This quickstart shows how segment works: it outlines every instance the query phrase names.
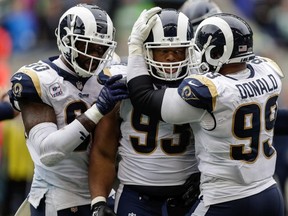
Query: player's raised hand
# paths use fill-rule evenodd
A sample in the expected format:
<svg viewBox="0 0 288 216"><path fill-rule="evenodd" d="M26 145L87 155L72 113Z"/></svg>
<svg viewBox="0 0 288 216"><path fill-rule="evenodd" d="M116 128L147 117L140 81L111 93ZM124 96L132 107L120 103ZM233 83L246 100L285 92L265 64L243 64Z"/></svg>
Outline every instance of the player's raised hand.
<svg viewBox="0 0 288 216"><path fill-rule="evenodd" d="M129 49L129 54L135 55L139 54L140 56L142 53L142 49L143 43L147 38L151 30L154 25L157 18L156 14L162 10L160 7L154 7L152 8L146 11L146 9L142 11L142 12L134 24L132 29L131 34L129 37L129 43L128 41ZM140 49L135 49L135 48L139 48Z"/></svg>

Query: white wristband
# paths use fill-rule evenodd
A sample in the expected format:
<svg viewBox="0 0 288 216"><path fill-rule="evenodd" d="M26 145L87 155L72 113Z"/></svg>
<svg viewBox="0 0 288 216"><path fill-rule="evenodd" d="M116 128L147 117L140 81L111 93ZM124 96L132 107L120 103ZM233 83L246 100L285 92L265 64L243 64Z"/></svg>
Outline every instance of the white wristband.
<svg viewBox="0 0 288 216"><path fill-rule="evenodd" d="M91 206L92 206L97 203L100 202L105 202L106 204L106 198L102 196L98 196L94 198L91 202Z"/></svg>
<svg viewBox="0 0 288 216"><path fill-rule="evenodd" d="M84 113L86 116L88 118L96 124L98 123L103 116L98 109L95 103L94 105L85 112Z"/></svg>

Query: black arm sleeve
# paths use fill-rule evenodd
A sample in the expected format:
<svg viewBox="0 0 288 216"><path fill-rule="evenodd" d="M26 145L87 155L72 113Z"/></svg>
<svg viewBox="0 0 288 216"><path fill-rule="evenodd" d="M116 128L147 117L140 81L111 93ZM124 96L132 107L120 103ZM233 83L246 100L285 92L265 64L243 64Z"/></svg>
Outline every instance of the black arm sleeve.
<svg viewBox="0 0 288 216"><path fill-rule="evenodd" d="M129 93L132 105L137 109L139 109L142 113L154 118L161 119L162 121L161 114L161 108L164 95L165 91L165 89L155 90L152 81L151 77L146 75L144 75L135 78L129 81L128 84Z"/></svg>
<svg viewBox="0 0 288 216"><path fill-rule="evenodd" d="M277 113L277 116L274 129L274 135L288 135L288 128L287 124L288 120L288 110L286 109L279 109Z"/></svg>
<svg viewBox="0 0 288 216"><path fill-rule="evenodd" d="M8 102L0 102L0 121L6 120L8 119L12 119L14 116L14 111L12 105Z"/></svg>

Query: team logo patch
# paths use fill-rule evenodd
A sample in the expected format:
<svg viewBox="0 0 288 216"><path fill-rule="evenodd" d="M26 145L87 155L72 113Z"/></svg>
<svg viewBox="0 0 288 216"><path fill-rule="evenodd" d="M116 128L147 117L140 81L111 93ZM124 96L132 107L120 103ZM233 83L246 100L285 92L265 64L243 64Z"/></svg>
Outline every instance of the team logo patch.
<svg viewBox="0 0 288 216"><path fill-rule="evenodd" d="M49 87L49 91L52 97L56 97L62 95L63 93L63 92L59 84L60 83L55 83Z"/></svg>
<svg viewBox="0 0 288 216"><path fill-rule="evenodd" d="M15 96L20 98L23 90L23 86L19 83L15 83L17 84L14 84L12 89L13 93Z"/></svg>
<svg viewBox="0 0 288 216"><path fill-rule="evenodd" d="M183 98L185 101L192 100L198 100L198 99L194 93L193 92L189 85L187 85L183 87L181 93L182 100Z"/></svg>

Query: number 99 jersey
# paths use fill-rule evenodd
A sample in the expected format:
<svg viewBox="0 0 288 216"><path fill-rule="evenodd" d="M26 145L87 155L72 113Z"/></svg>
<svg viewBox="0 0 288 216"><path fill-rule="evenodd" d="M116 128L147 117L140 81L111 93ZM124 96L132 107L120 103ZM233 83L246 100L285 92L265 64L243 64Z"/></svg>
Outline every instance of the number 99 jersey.
<svg viewBox="0 0 288 216"><path fill-rule="evenodd" d="M236 74L229 74L224 76L219 73L207 73L203 75L192 75L186 78L180 86L178 90L179 95L189 104L194 107L202 108L206 113L199 123L190 123L194 132L196 143L196 154L199 158L199 168L202 175L201 186L205 193L204 201L205 205L215 204L215 202L222 202L229 201L229 191L233 191L235 200L236 193L239 199L247 196L246 191L255 188L258 192L276 182L272 179L275 170L276 156L276 152L273 146L273 131L277 113L277 99L281 90L282 83L280 79L282 75L281 70L271 60L263 58L255 58L248 63L246 69ZM185 113L187 118L189 118L189 113Z"/></svg>

